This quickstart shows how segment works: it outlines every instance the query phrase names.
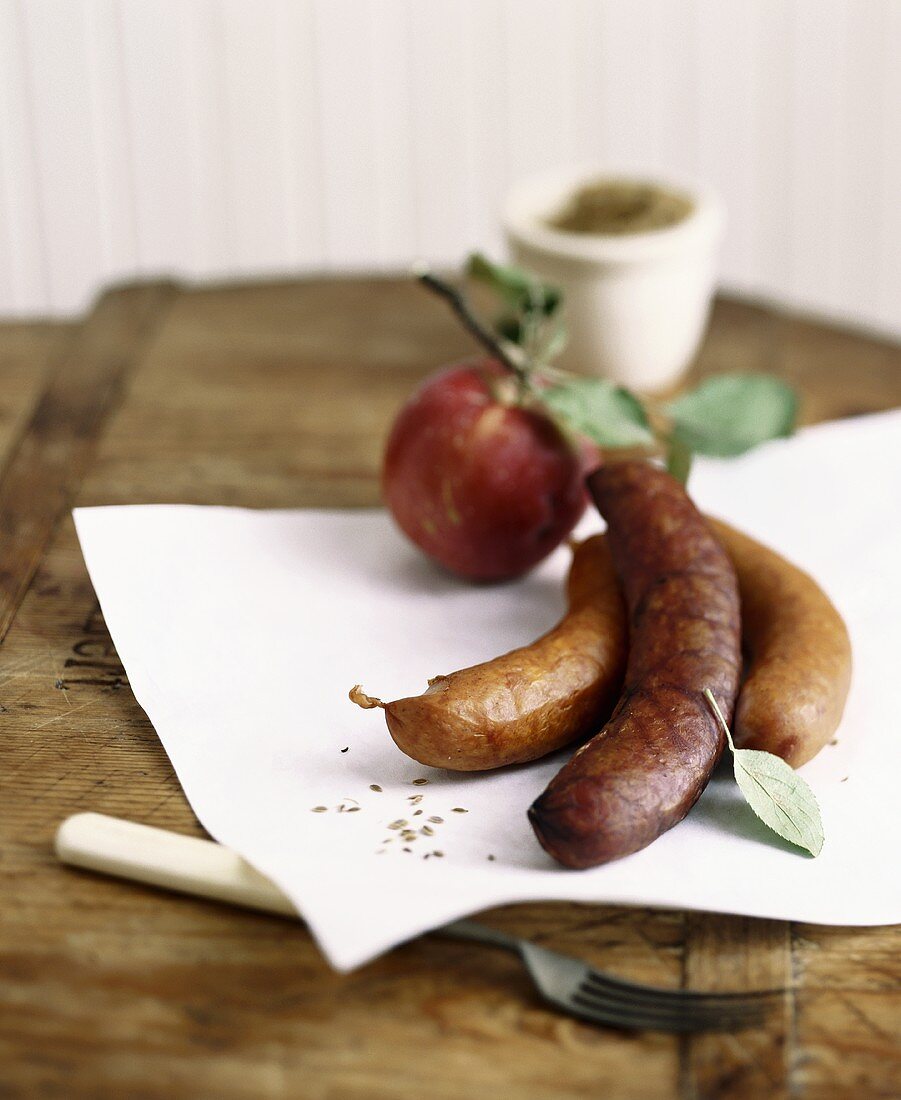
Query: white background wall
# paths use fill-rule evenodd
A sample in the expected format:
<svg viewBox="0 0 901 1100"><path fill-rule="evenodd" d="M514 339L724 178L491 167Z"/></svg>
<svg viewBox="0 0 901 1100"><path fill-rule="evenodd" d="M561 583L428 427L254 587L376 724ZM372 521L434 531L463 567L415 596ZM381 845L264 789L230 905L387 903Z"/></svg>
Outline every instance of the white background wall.
<svg viewBox="0 0 901 1100"><path fill-rule="evenodd" d="M0 315L82 311L100 285L127 275L169 272L200 277L329 270L402 268L416 257L454 264L475 245L500 250L495 213L507 185L520 175L571 159L704 177L725 193L731 221L722 263L725 284L901 334L901 0L0 0Z"/></svg>

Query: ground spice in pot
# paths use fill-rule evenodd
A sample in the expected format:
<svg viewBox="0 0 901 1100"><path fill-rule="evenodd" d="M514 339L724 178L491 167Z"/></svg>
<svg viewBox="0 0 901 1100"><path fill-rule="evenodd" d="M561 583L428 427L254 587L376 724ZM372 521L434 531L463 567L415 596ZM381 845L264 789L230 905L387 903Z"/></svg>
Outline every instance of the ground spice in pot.
<svg viewBox="0 0 901 1100"><path fill-rule="evenodd" d="M587 184L574 193L562 208L546 221L550 227L568 232L605 235L622 235L669 228L684 220L693 211L693 204L688 196L647 182L616 180L598 180Z"/></svg>

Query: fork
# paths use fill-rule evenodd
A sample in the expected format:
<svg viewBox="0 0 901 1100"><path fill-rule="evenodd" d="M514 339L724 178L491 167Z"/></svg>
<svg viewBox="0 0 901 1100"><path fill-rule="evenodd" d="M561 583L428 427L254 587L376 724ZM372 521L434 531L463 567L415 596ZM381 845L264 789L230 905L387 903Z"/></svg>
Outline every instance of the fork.
<svg viewBox="0 0 901 1100"><path fill-rule="evenodd" d="M471 921L457 921L436 930L437 934L499 947L518 955L542 997L559 1010L593 1023L628 1030L636 1029L686 1033L716 1030L737 1030L760 1025L774 997L785 991L774 989L757 992L720 994L667 989L626 981L598 971L579 960Z"/></svg>
<svg viewBox="0 0 901 1100"><path fill-rule="evenodd" d="M541 995L557 1008L584 1020L617 1028L686 1032L747 1028L762 1022L770 998L783 991L771 990L754 993L717 994L663 989L630 982L594 970L583 962L471 921L457 921L434 931L438 934L502 948L519 955ZM54 843L59 860L73 865L182 892L280 914L297 916L292 903L273 883L243 860L236 852L214 842L95 813L79 813L62 822Z"/></svg>

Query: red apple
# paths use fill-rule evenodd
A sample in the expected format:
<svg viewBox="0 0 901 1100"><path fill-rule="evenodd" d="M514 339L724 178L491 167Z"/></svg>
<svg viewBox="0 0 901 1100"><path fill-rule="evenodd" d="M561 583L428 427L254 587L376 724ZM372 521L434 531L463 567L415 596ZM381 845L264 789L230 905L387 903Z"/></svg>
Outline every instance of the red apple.
<svg viewBox="0 0 901 1100"><path fill-rule="evenodd" d="M428 378L401 409L388 439L383 470L383 497L402 531L429 556L459 576L481 581L498 581L521 575L546 557L571 532L587 505L583 479L592 457L578 442L568 439L538 405L518 403L516 383L507 370L491 359L451 366Z"/></svg>

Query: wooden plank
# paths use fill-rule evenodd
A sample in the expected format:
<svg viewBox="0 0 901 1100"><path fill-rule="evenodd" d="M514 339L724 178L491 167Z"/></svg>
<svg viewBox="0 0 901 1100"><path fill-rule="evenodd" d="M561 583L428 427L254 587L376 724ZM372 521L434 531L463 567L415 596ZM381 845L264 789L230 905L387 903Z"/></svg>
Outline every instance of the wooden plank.
<svg viewBox="0 0 901 1100"><path fill-rule="evenodd" d="M4 638L59 519L71 503L89 460L104 418L116 402L132 362L176 291L172 284L155 284L118 289L105 295L58 363L5 467L0 484L0 525L4 537L0 545L0 641Z"/></svg>
<svg viewBox="0 0 901 1100"><path fill-rule="evenodd" d="M196 290L175 302L164 331L130 389L129 399L105 435L97 464L80 497L81 504L168 501L245 505L258 507L363 506L379 502L378 476L384 436L395 410L422 377L437 366L472 354L473 345L441 305L409 280L322 280Z"/></svg>
<svg viewBox="0 0 901 1100"><path fill-rule="evenodd" d="M901 1092L901 1015L898 992L901 987L901 928L838 928L801 924L792 929L795 979L799 988L797 1022L800 1054L794 1074L798 1094L805 1097L879 1097L894 1100Z"/></svg>
<svg viewBox="0 0 901 1100"><path fill-rule="evenodd" d="M687 1038L684 1045L682 1096L687 1100L728 1097L732 1100L780 1099L789 1096L792 1047L793 996L790 992L778 1000L763 1026L740 1032L714 1033ZM685 967L686 985L691 988L730 991L791 988L792 980L790 932L786 922L700 913L689 915L686 942Z"/></svg>
<svg viewBox="0 0 901 1100"><path fill-rule="evenodd" d="M49 366L59 354L66 340L70 339L76 330L76 325L67 323L46 323L35 322L0 325L0 473L4 467L10 454L24 428L45 384L45 376Z"/></svg>

